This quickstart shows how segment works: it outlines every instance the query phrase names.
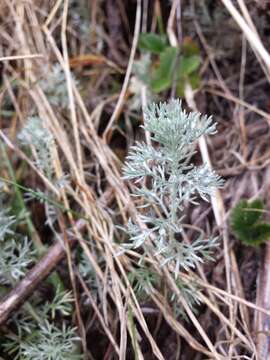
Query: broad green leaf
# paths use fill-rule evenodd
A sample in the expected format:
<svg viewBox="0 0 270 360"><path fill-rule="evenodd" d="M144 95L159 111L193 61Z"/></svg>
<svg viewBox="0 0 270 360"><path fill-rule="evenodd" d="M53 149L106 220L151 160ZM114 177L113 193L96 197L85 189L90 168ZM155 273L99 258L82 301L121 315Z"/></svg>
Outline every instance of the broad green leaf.
<svg viewBox="0 0 270 360"><path fill-rule="evenodd" d="M147 51L152 53L155 54L159 54L163 52L165 50L167 41L166 40L166 36L162 35L158 35L154 33L142 33L140 34L139 43L139 49L143 51Z"/></svg>
<svg viewBox="0 0 270 360"><path fill-rule="evenodd" d="M247 245L257 246L266 241L270 239L270 224L265 223L261 223L260 220L262 219L264 206L261 200L258 199L251 202L249 202L246 200L241 200L232 211L231 216L231 223L232 229L236 237L241 241Z"/></svg>
<svg viewBox="0 0 270 360"><path fill-rule="evenodd" d="M270 239L270 224L264 223L260 223L244 229L244 228L240 230L235 234L238 238L242 242L247 245L253 246L257 246L261 244Z"/></svg>
<svg viewBox="0 0 270 360"><path fill-rule="evenodd" d="M180 58L179 73L180 76L185 75L189 75L194 72L199 68L200 62L200 57L197 55L193 55L188 57L184 56L183 56Z"/></svg>
<svg viewBox="0 0 270 360"><path fill-rule="evenodd" d="M171 86L173 73L174 72L177 59L178 49L174 47L168 47L161 53L160 58L160 60L159 67L154 71L152 80L151 81L151 87L153 91L157 93L163 91L167 89Z"/></svg>
<svg viewBox="0 0 270 360"><path fill-rule="evenodd" d="M232 224L232 228L237 231L239 229L245 227L249 227L253 225L261 219L263 214L262 210L263 208L263 204L261 200L257 199L249 203L247 200L241 200L235 207L232 211L231 218Z"/></svg>
<svg viewBox="0 0 270 360"><path fill-rule="evenodd" d="M158 93L162 91L164 91L170 88L172 83L172 78L169 76L165 76L167 77L154 77L156 78L151 81L151 87L153 91L153 92Z"/></svg>
<svg viewBox="0 0 270 360"><path fill-rule="evenodd" d="M260 223L253 226L254 236L254 240L259 244L266 241L270 239L270 224L266 223Z"/></svg>
<svg viewBox="0 0 270 360"><path fill-rule="evenodd" d="M195 90L199 88L200 87L201 79L200 74L197 72L193 72L195 73L190 74L188 78L188 79L193 90Z"/></svg>
<svg viewBox="0 0 270 360"><path fill-rule="evenodd" d="M196 72L188 76L180 76L178 79L176 90L178 98L179 97L184 97L185 95L185 85L189 82L193 90L195 90L199 88L201 79L200 80L200 76L198 72Z"/></svg>
<svg viewBox="0 0 270 360"><path fill-rule="evenodd" d="M186 77L182 76L180 76L178 80L176 90L177 96L183 98L185 95L185 89L186 81L187 81Z"/></svg>

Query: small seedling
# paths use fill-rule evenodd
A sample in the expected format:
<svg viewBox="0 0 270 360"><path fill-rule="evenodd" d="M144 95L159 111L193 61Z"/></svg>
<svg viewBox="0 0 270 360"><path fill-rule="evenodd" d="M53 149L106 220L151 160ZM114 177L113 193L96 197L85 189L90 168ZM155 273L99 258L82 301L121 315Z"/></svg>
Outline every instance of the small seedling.
<svg viewBox="0 0 270 360"><path fill-rule="evenodd" d="M150 80L144 80L154 93L159 93L168 89L172 86L173 81L176 80L176 85L177 95L181 97L184 96L184 90L187 82L191 85L193 89L198 89L200 82L199 70L200 60L199 48L196 43L189 38L184 39L181 49L177 47L173 47L169 45L165 35L159 35L152 33L142 33L139 42L139 47L143 54L150 54L154 55L152 63L147 64L150 72ZM149 79L148 75L145 79Z"/></svg>

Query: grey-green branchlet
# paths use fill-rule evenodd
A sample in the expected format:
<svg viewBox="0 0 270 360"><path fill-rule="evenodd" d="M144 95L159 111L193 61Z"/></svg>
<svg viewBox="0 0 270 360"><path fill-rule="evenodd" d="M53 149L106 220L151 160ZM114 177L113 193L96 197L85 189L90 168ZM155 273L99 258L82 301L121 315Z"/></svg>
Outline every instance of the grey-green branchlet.
<svg viewBox="0 0 270 360"><path fill-rule="evenodd" d="M196 262L202 262L206 259L210 259L213 248L217 246L217 237L204 239L201 235L190 244L183 242L181 238L183 217L185 204L189 202L195 205L198 196L207 201L214 190L223 185L223 180L205 164L194 166L190 161L195 152L195 146L197 141L201 136L215 134L216 126L211 117L203 116L199 113L187 113L182 109L181 104L178 100L173 100L168 103L154 104L147 107L144 112L145 125L144 129L150 133L152 144L137 142L131 149L128 155L123 169L124 179L134 181L134 191L133 196L142 200L139 207L144 209L139 216L139 222L146 224L143 230L139 224L130 219L125 230L129 237L129 241L124 247L136 249L147 246L147 241L150 237L154 246L154 254L162 256L161 266L170 263L174 264L176 276L180 268L187 270L195 267Z"/></svg>

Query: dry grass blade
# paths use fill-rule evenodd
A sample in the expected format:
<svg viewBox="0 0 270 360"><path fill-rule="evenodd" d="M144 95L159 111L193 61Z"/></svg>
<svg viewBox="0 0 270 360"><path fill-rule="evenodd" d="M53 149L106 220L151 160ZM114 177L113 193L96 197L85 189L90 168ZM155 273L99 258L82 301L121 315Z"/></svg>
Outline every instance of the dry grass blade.
<svg viewBox="0 0 270 360"><path fill-rule="evenodd" d="M256 31L254 31L254 28L251 28L248 23L247 23L233 4L231 0L221 0L241 29L253 48L257 51L260 57L267 67L269 73L270 67L270 56L268 52L261 41Z"/></svg>
<svg viewBox="0 0 270 360"><path fill-rule="evenodd" d="M24 59L30 59L39 58L43 58L43 55L41 54L31 54L27 55L16 55L12 56L0 57L0 61L8 61Z"/></svg>
<svg viewBox="0 0 270 360"><path fill-rule="evenodd" d="M132 68L135 56L135 54L139 37L141 18L141 0L137 0L137 6L136 13L135 26L132 46L129 60L128 65L126 72L125 77L118 101L113 113L109 121L103 134L103 138L106 142L107 139L106 139L113 124L118 117L123 105L130 78Z"/></svg>

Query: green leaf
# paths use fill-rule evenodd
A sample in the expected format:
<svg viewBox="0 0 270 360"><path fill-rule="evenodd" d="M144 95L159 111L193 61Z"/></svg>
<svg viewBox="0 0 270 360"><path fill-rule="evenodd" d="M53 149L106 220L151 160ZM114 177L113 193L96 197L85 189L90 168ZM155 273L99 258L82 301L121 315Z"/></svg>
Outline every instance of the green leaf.
<svg viewBox="0 0 270 360"><path fill-rule="evenodd" d="M182 76L180 76L178 80L176 90L177 96L183 98L185 95L185 87L187 79L186 77Z"/></svg>
<svg viewBox="0 0 270 360"><path fill-rule="evenodd" d="M269 239L270 239L270 224L264 223L259 223L263 215L263 211L262 211L264 207L263 202L259 199L258 199L251 202L249 202L246 200L241 200L235 207L232 211L231 216L231 226L234 233L237 238L241 241L247 245L251 245L256 246Z"/></svg>
<svg viewBox="0 0 270 360"><path fill-rule="evenodd" d="M244 227L249 227L253 225L257 222L262 218L263 203L261 200L257 199L249 203L248 202L247 200L241 200L235 207L232 211L231 217L232 223L232 228L236 231Z"/></svg>
<svg viewBox="0 0 270 360"><path fill-rule="evenodd" d="M153 91L157 93L166 90L171 86L173 73L175 69L176 61L177 61L178 49L174 47L168 47L161 53L160 57L160 61L159 66L154 72L153 77L150 84Z"/></svg>
<svg viewBox="0 0 270 360"><path fill-rule="evenodd" d="M270 239L270 224L266 223L259 223L261 224L254 225L253 228L254 240L256 244L259 244L266 241Z"/></svg>
<svg viewBox="0 0 270 360"><path fill-rule="evenodd" d="M190 75L189 76L189 81L193 90L195 90L199 88L200 87L201 79L200 74L197 72L194 73Z"/></svg>
<svg viewBox="0 0 270 360"><path fill-rule="evenodd" d="M167 41L166 36L162 35L158 35L154 33L142 33L140 34L139 43L139 49L142 51L146 51L150 52L154 54L159 54L163 52L165 50Z"/></svg>
<svg viewBox="0 0 270 360"><path fill-rule="evenodd" d="M244 243L245 244L251 246L257 246L270 239L270 224L264 223L259 223L248 228L237 231L236 235L237 235L238 239Z"/></svg>
<svg viewBox="0 0 270 360"><path fill-rule="evenodd" d="M156 76L151 82L151 87L153 91L153 92L158 93L162 91L164 91L170 88L172 83L172 80L170 76L162 77Z"/></svg>
<svg viewBox="0 0 270 360"><path fill-rule="evenodd" d="M188 57L182 56L180 60L179 71L179 76L185 75L189 75L194 72L199 68L200 62L200 57L197 55L193 55Z"/></svg>
<svg viewBox="0 0 270 360"><path fill-rule="evenodd" d="M195 90L199 88L201 80L199 73L196 72L188 76L180 76L178 79L176 90L178 98L179 97L184 97L185 95L185 86L187 82L189 82L193 90Z"/></svg>

